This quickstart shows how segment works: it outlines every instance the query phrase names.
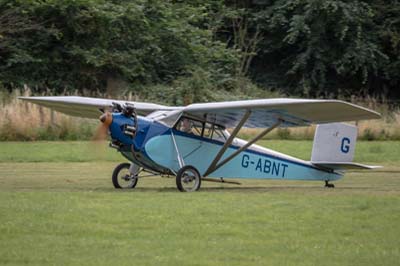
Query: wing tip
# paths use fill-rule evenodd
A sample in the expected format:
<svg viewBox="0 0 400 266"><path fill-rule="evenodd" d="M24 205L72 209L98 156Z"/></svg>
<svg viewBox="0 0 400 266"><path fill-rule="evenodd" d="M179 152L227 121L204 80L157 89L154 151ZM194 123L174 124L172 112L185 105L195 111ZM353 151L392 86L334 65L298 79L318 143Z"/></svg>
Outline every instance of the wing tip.
<svg viewBox="0 0 400 266"><path fill-rule="evenodd" d="M368 108L353 103L340 100L336 100L336 101L349 105L353 107L364 111L368 113L364 116L367 118L362 119L381 119L382 117L382 115L378 112Z"/></svg>
<svg viewBox="0 0 400 266"><path fill-rule="evenodd" d="M20 96L16 98L19 100L21 100L29 102L33 102L41 100L38 98L40 97L30 97L24 96Z"/></svg>

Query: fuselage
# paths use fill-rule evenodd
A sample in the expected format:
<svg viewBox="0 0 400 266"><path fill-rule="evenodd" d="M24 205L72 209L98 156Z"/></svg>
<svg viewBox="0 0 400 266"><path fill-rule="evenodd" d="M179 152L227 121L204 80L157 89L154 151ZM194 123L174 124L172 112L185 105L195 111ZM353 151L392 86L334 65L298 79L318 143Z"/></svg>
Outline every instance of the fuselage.
<svg viewBox="0 0 400 266"><path fill-rule="evenodd" d="M136 136L132 137L123 133L125 124L133 125L133 121L121 114L114 113L112 123L109 128L113 142L118 144L119 150L128 160L145 168L159 173L174 174L184 165L193 165L202 176L206 171L225 142L228 135L226 130L222 136L210 138L185 132L173 126L169 126L159 121L138 116ZM340 174L316 167L312 163L253 144L239 154L230 161L207 176L214 178L249 178L272 179L317 180L336 180L340 178ZM248 142L235 138L224 154L224 159Z"/></svg>

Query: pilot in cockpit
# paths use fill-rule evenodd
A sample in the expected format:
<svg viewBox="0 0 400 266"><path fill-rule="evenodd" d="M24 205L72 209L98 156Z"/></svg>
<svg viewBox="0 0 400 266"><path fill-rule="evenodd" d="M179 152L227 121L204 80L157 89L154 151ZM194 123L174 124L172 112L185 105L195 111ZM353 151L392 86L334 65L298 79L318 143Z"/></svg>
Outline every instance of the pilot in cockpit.
<svg viewBox="0 0 400 266"><path fill-rule="evenodd" d="M186 133L192 134L193 132L192 133L191 123L188 118L183 118L181 122L180 130Z"/></svg>

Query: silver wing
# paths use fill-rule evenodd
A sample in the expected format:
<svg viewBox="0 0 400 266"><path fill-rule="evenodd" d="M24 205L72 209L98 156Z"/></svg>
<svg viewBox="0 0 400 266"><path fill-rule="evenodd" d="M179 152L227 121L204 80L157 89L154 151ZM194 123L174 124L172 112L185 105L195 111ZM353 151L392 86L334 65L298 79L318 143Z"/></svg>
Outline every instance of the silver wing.
<svg viewBox="0 0 400 266"><path fill-rule="evenodd" d="M280 125L281 127L302 126L308 125L313 123L317 124L370 119L379 119L381 114L360 106L345 102L336 100L321 100L299 99L280 98L278 99L266 99L192 104L185 107L172 107L150 103L136 102L127 102L134 104L137 110L139 115L146 115L158 111L163 114L159 119L168 120L170 116L176 119L182 114L199 118L199 119L218 124L225 127L235 127L243 117L246 112L251 113L242 127L261 128L267 128L274 124L279 120L283 121ZM44 106L69 115L91 118L98 118L101 110L107 110L111 108L113 101L122 104L128 101L72 96L62 96L60 97L20 97L20 99Z"/></svg>
<svg viewBox="0 0 400 266"><path fill-rule="evenodd" d="M121 104L128 103L134 104L136 108L139 115L147 115L155 111L160 110L174 110L174 108L169 107L161 105L150 103L137 102L106 99L85 97L71 96L56 96L54 97L18 97L20 99L34 103L54 110L63 113L74 116L89 118L98 118L102 111L110 110L113 102Z"/></svg>
<svg viewBox="0 0 400 266"><path fill-rule="evenodd" d="M257 128L263 128L271 126L279 119L285 121L280 125L284 127L297 126L302 126L312 124L328 123L348 121L353 121L369 119L380 119L380 114L376 112L360 106L345 102L336 100L319 100L278 98L276 99L268 99L237 101L193 104L186 107L182 110L185 114L203 118L205 117L208 121L227 127L234 127L241 119L247 110L252 113L244 125L244 127Z"/></svg>

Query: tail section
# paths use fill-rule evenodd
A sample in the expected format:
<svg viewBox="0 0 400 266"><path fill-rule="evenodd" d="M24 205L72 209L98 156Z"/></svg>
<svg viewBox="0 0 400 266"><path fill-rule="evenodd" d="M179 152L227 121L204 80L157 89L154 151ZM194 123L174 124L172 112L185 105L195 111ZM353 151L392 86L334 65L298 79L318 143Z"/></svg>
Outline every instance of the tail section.
<svg viewBox="0 0 400 266"><path fill-rule="evenodd" d="M351 125L340 123L332 123L328 124L322 124L317 126L314 138L314 140L311 161L314 162L322 161L329 162L352 162L354 157L355 147L357 135L357 127Z"/></svg>
<svg viewBox="0 0 400 266"><path fill-rule="evenodd" d="M370 169L377 168L377 166L370 166L356 163L352 163L354 156L357 137L357 127L352 125L341 123L332 123L328 124L322 124L317 126L315 134L312 152L311 163L317 166L334 170L363 169Z"/></svg>

